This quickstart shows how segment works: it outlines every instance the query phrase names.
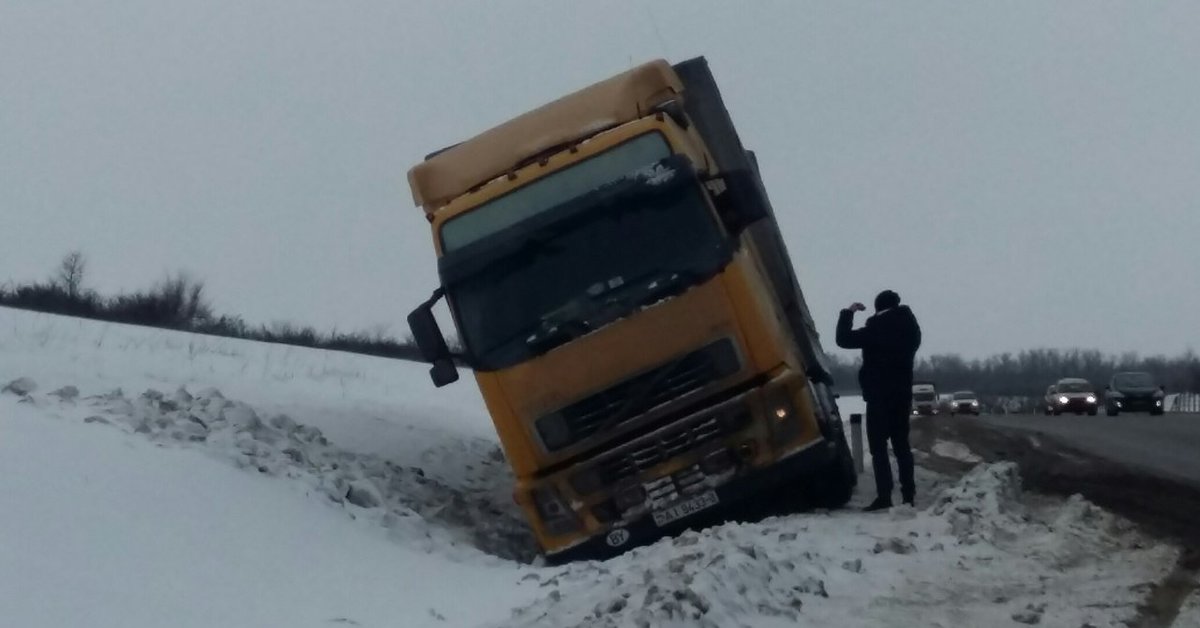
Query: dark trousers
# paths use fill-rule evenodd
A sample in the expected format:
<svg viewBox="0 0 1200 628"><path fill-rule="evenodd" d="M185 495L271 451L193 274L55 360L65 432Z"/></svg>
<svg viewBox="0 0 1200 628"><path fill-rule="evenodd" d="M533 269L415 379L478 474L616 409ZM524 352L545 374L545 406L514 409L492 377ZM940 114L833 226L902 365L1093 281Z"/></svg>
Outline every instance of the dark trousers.
<svg viewBox="0 0 1200 628"><path fill-rule="evenodd" d="M890 440L897 463L903 500L912 500L915 494L914 469L913 457L909 441L909 423L910 401L906 398L899 400L884 400L868 402L866 412L868 444L872 459L878 497L890 500L893 488L893 482L890 461L888 455L888 444Z"/></svg>

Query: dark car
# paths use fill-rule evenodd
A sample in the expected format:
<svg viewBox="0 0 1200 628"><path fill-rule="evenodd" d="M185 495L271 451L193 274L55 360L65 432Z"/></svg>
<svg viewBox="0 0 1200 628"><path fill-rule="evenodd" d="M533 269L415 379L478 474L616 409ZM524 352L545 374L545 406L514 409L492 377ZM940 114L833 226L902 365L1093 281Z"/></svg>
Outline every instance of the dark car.
<svg viewBox="0 0 1200 628"><path fill-rule="evenodd" d="M1121 372L1114 375L1105 390L1105 407L1107 416L1116 416L1121 412L1147 412L1152 415L1162 415L1164 410L1165 389L1161 386L1157 386L1151 374L1144 372Z"/></svg>
<svg viewBox="0 0 1200 628"><path fill-rule="evenodd" d="M1044 401L1044 411L1046 415L1059 415L1065 412L1072 412L1080 414L1096 415L1098 410L1097 399L1094 386L1085 379L1077 378L1063 378L1048 388Z"/></svg>
<svg viewBox="0 0 1200 628"><path fill-rule="evenodd" d="M950 413L953 417L956 414L969 414L977 416L980 414L980 404L977 395L971 391L958 391L953 394L950 403Z"/></svg>

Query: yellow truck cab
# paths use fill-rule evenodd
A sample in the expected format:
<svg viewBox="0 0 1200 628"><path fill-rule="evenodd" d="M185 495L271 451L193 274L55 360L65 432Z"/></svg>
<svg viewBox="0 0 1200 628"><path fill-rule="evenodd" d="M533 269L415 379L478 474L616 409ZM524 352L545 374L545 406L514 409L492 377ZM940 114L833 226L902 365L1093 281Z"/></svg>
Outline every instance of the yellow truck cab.
<svg viewBox="0 0 1200 628"><path fill-rule="evenodd" d="M441 286L407 317L414 337L438 387L458 379L457 366L471 368L516 479L514 494L547 558L556 561L607 556L719 515L740 502L803 495L819 506L839 506L849 499L856 478L819 341L751 153L743 148L704 58L673 64L656 60L582 89L432 155L407 173L413 197L431 224ZM445 297L463 350L452 355L431 310Z"/></svg>

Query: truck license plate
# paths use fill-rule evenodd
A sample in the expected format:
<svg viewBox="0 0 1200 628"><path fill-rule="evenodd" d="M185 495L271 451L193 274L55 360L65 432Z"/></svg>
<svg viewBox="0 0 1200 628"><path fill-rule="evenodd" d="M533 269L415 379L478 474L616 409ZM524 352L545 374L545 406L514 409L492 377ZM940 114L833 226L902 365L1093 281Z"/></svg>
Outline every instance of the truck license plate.
<svg viewBox="0 0 1200 628"><path fill-rule="evenodd" d="M694 497L684 500L662 510L653 512L653 518L656 525L661 527L667 524L718 504L719 500L715 492L708 491Z"/></svg>

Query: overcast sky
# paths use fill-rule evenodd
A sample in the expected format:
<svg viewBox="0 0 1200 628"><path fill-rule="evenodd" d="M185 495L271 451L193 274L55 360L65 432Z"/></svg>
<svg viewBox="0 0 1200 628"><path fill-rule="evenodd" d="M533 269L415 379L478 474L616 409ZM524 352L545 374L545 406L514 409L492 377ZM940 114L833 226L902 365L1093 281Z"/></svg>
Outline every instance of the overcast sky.
<svg viewBox="0 0 1200 628"><path fill-rule="evenodd" d="M756 150L804 288L828 347L839 308L891 287L913 306L926 333L922 353L958 352L971 356L1043 346L1175 354L1200 342L1200 2L855 3L607 2L443 2L260 0L72 2L0 0L0 282L43 279L66 251L77 247L87 255L90 286L105 292L145 287L171 270L184 269L205 280L218 310L259 322L286 320L342 330L385 327L403 334L403 316L437 284L431 239L419 209L412 206L404 174L422 155L649 58L707 55L746 144Z"/></svg>

